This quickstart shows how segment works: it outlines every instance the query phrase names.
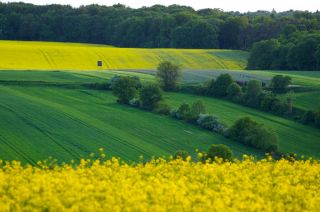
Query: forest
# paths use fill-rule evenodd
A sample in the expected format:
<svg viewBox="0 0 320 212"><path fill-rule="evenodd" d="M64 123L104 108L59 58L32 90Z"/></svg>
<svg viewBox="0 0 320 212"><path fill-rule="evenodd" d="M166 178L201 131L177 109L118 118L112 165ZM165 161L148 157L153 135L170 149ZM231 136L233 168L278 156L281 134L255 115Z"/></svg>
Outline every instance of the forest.
<svg viewBox="0 0 320 212"><path fill-rule="evenodd" d="M40 6L23 3L0 3L0 40L18 40L74 42L106 44L122 47L169 48L201 48L205 49L212 48L233 49L250 50L253 44L260 41L279 38L282 34L299 33L319 33L320 27L320 12L295 11L279 12L274 11L270 12L262 11L244 13L236 12L225 12L219 9L207 9L195 10L191 7L175 5L167 6L155 5L151 7L144 7L137 9L133 9L120 4L109 6L90 5L77 8L65 5L54 5Z"/></svg>

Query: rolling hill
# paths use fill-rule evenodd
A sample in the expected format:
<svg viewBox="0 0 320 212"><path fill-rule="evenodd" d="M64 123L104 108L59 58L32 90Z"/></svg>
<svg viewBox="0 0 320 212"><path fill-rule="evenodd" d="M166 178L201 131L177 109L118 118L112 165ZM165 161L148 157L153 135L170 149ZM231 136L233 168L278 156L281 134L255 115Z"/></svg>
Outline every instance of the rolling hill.
<svg viewBox="0 0 320 212"><path fill-rule="evenodd" d="M18 160L34 164L36 161L45 159L51 156L61 161L68 161L72 159L78 159L82 156L87 157L90 153L95 152L101 147L105 148L108 156L118 156L127 161L136 161L142 154L146 159L155 156L172 155L176 150L184 149L195 154L195 149L206 150L212 143L221 143L230 146L238 157L244 154L262 155L262 153L253 149L228 140L223 137L182 122L125 106L118 105L110 92L79 89L64 89L53 87L0 86L0 115L1 119L0 136L0 158L4 160Z"/></svg>
<svg viewBox="0 0 320 212"><path fill-rule="evenodd" d="M156 69L159 61L166 60L170 60L181 65L182 69L245 69L248 52L229 50L175 49L156 49L118 48L110 46L72 43L40 42L4 41L0 41L0 69L21 70L98 70L97 61L100 60L103 62L103 69Z"/></svg>

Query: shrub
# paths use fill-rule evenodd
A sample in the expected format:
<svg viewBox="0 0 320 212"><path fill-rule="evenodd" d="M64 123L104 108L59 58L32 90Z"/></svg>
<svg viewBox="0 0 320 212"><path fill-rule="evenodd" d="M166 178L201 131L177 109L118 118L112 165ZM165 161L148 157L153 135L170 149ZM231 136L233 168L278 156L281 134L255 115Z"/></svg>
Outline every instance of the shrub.
<svg viewBox="0 0 320 212"><path fill-rule="evenodd" d="M215 81L216 80L212 79L207 82L206 83L204 86L206 91L205 93L208 95L213 95L214 93L214 87Z"/></svg>
<svg viewBox="0 0 320 212"><path fill-rule="evenodd" d="M227 95L229 98L233 98L237 97L241 95L242 91L241 87L235 82L231 83L227 88Z"/></svg>
<svg viewBox="0 0 320 212"><path fill-rule="evenodd" d="M268 152L273 152L277 151L278 147L278 138L276 133L272 131L268 130L261 125L257 125L253 130L253 133L249 134L248 137L244 138L246 139L245 143L249 144L249 145Z"/></svg>
<svg viewBox="0 0 320 212"><path fill-rule="evenodd" d="M160 102L156 108L155 107L155 112L159 114L168 115L170 114L171 109L169 105L163 102Z"/></svg>
<svg viewBox="0 0 320 212"><path fill-rule="evenodd" d="M205 129L216 132L221 133L223 132L225 128L218 120L218 118L212 115L206 114L200 114L199 118L198 118L197 122L199 125L200 126Z"/></svg>
<svg viewBox="0 0 320 212"><path fill-rule="evenodd" d="M187 119L190 115L191 108L190 108L189 104L185 103L181 104L180 106L176 112L176 118L181 119Z"/></svg>
<svg viewBox="0 0 320 212"><path fill-rule="evenodd" d="M212 161L216 160L214 159L216 158L220 158L224 160L225 161L232 161L233 159L233 153L229 147L225 145L221 144L217 145L211 145L211 146L208 151L206 157Z"/></svg>
<svg viewBox="0 0 320 212"><path fill-rule="evenodd" d="M291 77L287 76L279 75L277 75L272 78L270 86L273 92L276 93L285 93L288 89L288 87L292 80Z"/></svg>
<svg viewBox="0 0 320 212"><path fill-rule="evenodd" d="M270 111L276 114L285 114L287 111L288 107L286 103L276 97L274 94L270 93L264 96L262 102L261 100L260 108L265 111Z"/></svg>
<svg viewBox="0 0 320 212"><path fill-rule="evenodd" d="M278 146L278 139L277 135L273 132L267 129L261 124L259 124L248 117L244 117L246 118L242 118L235 122L235 124L228 130L228 134L230 138L234 140L256 148L261 149L267 151L276 151Z"/></svg>
<svg viewBox="0 0 320 212"><path fill-rule="evenodd" d="M171 109L170 114L169 113L170 117L174 118L178 118L177 113L177 109Z"/></svg>
<svg viewBox="0 0 320 212"><path fill-rule="evenodd" d="M227 96L227 89L229 85L233 83L233 81L232 77L228 74L223 74L219 75L214 83L213 88L213 95L218 97L222 97Z"/></svg>
<svg viewBox="0 0 320 212"><path fill-rule="evenodd" d="M246 105L254 107L259 107L260 105L261 98L262 92L262 85L261 81L255 80L251 80L248 82L247 89L247 90L244 96L244 100Z"/></svg>
<svg viewBox="0 0 320 212"><path fill-rule="evenodd" d="M187 151L183 150L180 150L176 151L173 157L174 159L178 159L187 160L187 159L190 155Z"/></svg>
<svg viewBox="0 0 320 212"><path fill-rule="evenodd" d="M178 80L181 75L180 71L180 67L168 61L165 61L160 63L157 69L157 76L160 81L161 87L166 91L170 91L174 90L177 86L177 84Z"/></svg>
<svg viewBox="0 0 320 212"><path fill-rule="evenodd" d="M315 112L315 123L318 128L320 128L320 109L317 109L319 110Z"/></svg>
<svg viewBox="0 0 320 212"><path fill-rule="evenodd" d="M140 83L139 79L127 76L123 76L125 77L118 77L113 79L111 84L112 94L118 97L118 100L117 100L119 103L128 104L130 100L134 98L136 96Z"/></svg>
<svg viewBox="0 0 320 212"><path fill-rule="evenodd" d="M189 120L187 121L196 122L199 117L200 114L202 114L206 113L206 109L202 101L200 100L197 101L192 104L189 117L188 116Z"/></svg>
<svg viewBox="0 0 320 212"><path fill-rule="evenodd" d="M159 102L163 99L162 94L162 92L160 88L157 84L148 84L150 85L143 86L140 92L140 95L141 107L148 110L153 110L158 106Z"/></svg>
<svg viewBox="0 0 320 212"><path fill-rule="evenodd" d="M135 98L134 98L129 101L129 105L133 107L140 107L140 100Z"/></svg>
<svg viewBox="0 0 320 212"><path fill-rule="evenodd" d="M306 124L313 124L315 123L316 115L314 111L306 111L302 117L300 121L301 123Z"/></svg>

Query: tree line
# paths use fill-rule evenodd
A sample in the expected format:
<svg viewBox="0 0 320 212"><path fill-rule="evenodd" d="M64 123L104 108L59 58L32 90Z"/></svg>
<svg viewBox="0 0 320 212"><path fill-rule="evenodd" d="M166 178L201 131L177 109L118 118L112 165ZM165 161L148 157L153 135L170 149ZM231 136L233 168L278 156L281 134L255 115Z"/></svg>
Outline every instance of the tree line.
<svg viewBox="0 0 320 212"><path fill-rule="evenodd" d="M238 120L229 128L223 123L222 124L216 115L206 113L206 108L202 101L199 100L191 104L183 103L177 108L171 108L164 100L162 90L173 91L177 88L177 81L179 77L179 67L169 62L163 62L159 64L157 73L158 83L146 84L142 84L137 76L115 76L109 83L113 93L117 98L118 103L123 104L164 115L196 125L202 128L222 135L225 137L252 147L268 152L278 153L278 138L276 133L267 128L262 124L260 124L248 117L245 117ZM227 73L223 75L220 75L214 84L215 86L214 90L217 91L217 95L221 97L227 95L227 91L232 84L233 80ZM252 85L250 92L252 93L257 88ZM261 95L257 92L253 97L255 98ZM237 96L241 95L241 91L235 95L237 95Z"/></svg>
<svg viewBox="0 0 320 212"><path fill-rule="evenodd" d="M289 25L285 27L283 32L278 39L273 39L261 41L254 44L248 61L248 69L267 70L320 70L320 32L308 32L304 31L302 32L298 31L294 25Z"/></svg>
<svg viewBox="0 0 320 212"><path fill-rule="evenodd" d="M61 5L38 6L24 3L0 3L0 39L17 40L51 41L78 42L106 44L123 47L184 48L216 48L249 50L254 43L279 37L287 26L293 26L299 31L313 32L320 29L320 12L314 12L290 11L278 13L274 11L270 12L262 11L245 13L235 12L225 12L219 9L207 9L195 10L191 7L172 5L167 7L158 5L133 9L120 4L109 6L90 5L77 8Z"/></svg>

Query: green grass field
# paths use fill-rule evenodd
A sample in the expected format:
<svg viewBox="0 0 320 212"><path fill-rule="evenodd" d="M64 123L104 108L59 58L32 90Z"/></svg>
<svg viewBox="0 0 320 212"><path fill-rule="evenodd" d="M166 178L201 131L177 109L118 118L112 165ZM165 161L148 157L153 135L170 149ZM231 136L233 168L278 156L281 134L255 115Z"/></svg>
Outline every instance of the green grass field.
<svg viewBox="0 0 320 212"><path fill-rule="evenodd" d="M105 147L109 156L119 156L126 160L137 160L140 155L148 158L154 155L156 156L173 154L177 149L185 149L193 153L195 149L205 150L213 143L222 143L231 147L237 156L246 153L261 156L261 152L226 139L220 136L176 120L116 104L115 99L110 92L79 89L67 89L40 87L8 86L0 86L0 93L1 100L0 107L1 124L0 133L1 159L16 159L31 163L49 156L53 156L61 161L65 161L85 156L101 147ZM286 152L294 152L308 156L320 157L320 132L311 127L301 125L297 123L251 109L243 107L221 100L200 97L204 101L210 113L216 114L222 121L230 126L236 119L245 116L249 116L268 127L273 129L279 134L280 150ZM200 98L196 96L179 94L167 94L166 99L172 106L177 106L183 102L191 102Z"/></svg>
<svg viewBox="0 0 320 212"><path fill-rule="evenodd" d="M313 127L307 126L279 117L256 110L228 102L223 100L205 97L183 94L172 93L167 95L167 101L176 107L177 107L183 102L191 103L197 100L201 99L205 104L209 113L214 114L223 122L229 126L230 126L238 119L242 117L248 116L260 123L263 123L267 127L278 133L279 139L279 149L283 152L293 152L301 155L310 156L314 156L320 159L320 131Z"/></svg>
<svg viewBox="0 0 320 212"><path fill-rule="evenodd" d="M218 50L166 49L149 49L127 48L118 48L110 46L72 43L40 42L4 41L0 41L0 69L19 70L97 70L97 60L103 61L104 69L156 69L160 61L169 60L181 65L182 69L233 69L240 70L245 68L248 52L229 50Z"/></svg>
<svg viewBox="0 0 320 212"><path fill-rule="evenodd" d="M183 72L183 77L181 83L195 83L204 82L212 78L216 78L219 74L228 73L236 80L244 80L257 79L268 83L273 75L280 74L290 75L293 79L293 83L297 86L307 87L313 90L307 92L295 93L294 97L294 106L306 110L315 110L320 108L320 72L281 72L253 71L255 72L247 71L214 70L200 70L192 71L188 70ZM126 71L51 71L20 71L2 70L0 73L0 83L10 82L9 83L17 82L17 84L21 84L21 82L25 82L25 84L30 84L32 81L35 84L43 83L44 84L50 83L59 84L79 84L100 82L104 82L116 75L131 75L138 76L143 81L147 81L151 82L155 80L154 71L144 71L140 70ZM286 98L286 95L282 95L282 98Z"/></svg>
<svg viewBox="0 0 320 212"><path fill-rule="evenodd" d="M171 60L180 64L184 70L181 83L197 83L206 81L223 73L230 73L235 80L258 79L268 83L275 74L284 74L292 77L294 85L310 89L310 91L295 94L294 106L304 109L318 109L320 101L320 72L244 71L247 53L239 51L215 50L140 49L129 49L98 45L64 43L0 41L0 69L6 69L0 71L0 158L10 160L15 159L31 163L51 156L62 161L66 161L85 156L101 147L105 147L109 156L119 156L127 161L137 160L141 154L146 158L153 156L169 155L182 148L193 153L195 149L205 150L213 143L222 143L231 147L237 156L244 154L251 154L261 157L262 153L214 134L176 120L116 104L111 92L88 90L76 85L105 82L115 75L137 75L143 81L154 81L155 68L161 60ZM315 128L299 124L289 120L221 100L189 95L168 93L165 98L171 105L177 106L183 102L191 102L197 99L203 99L208 107L208 111L216 115L229 126L239 117L250 116L257 121L273 129L279 134L280 150L284 152L293 152L303 155L320 158L320 132ZM96 64L97 60L103 60L107 71L97 70Z"/></svg>
<svg viewBox="0 0 320 212"><path fill-rule="evenodd" d="M1 119L0 136L0 158L6 160L14 159L31 163L51 156L62 161L67 161L87 155L92 152L97 152L98 148L104 147L109 156L118 156L127 161L138 160L140 155L146 157L168 155L173 154L176 150L184 149L195 153L195 149L206 150L212 143L222 143L231 147L238 157L245 153L259 156L263 154L250 148L227 140L221 136L179 121L132 108L116 104L115 99L110 92L76 89L68 89L37 87L9 86L0 86L0 115Z"/></svg>

